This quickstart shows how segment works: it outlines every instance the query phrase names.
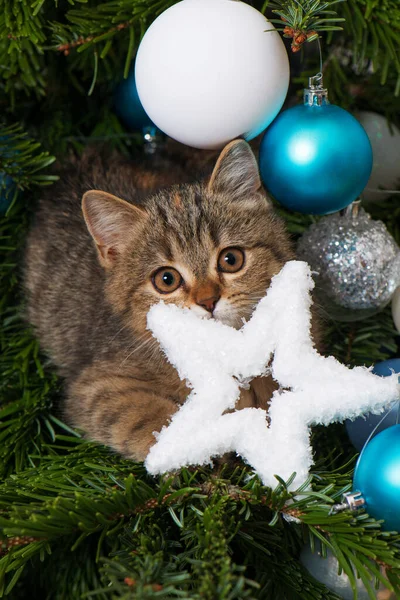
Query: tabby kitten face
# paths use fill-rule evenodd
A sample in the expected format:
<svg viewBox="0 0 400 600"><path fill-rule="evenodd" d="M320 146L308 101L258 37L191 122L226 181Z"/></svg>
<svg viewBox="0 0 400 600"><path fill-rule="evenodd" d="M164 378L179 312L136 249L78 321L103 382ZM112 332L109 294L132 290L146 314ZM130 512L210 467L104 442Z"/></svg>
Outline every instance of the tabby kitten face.
<svg viewBox="0 0 400 600"><path fill-rule="evenodd" d="M248 320L256 304L264 295L273 275L279 272L285 262L293 257L290 242L282 224L275 216L262 188L254 155L246 142L238 140L229 144L221 154L208 185L201 184L178 186L161 192L150 198L141 206L134 205L99 191L88 191L83 198L84 217L97 249L99 259L106 272L106 292L109 301L135 333L146 337L146 316L150 306L161 300L189 308L204 318L214 318L239 329L244 320Z"/></svg>

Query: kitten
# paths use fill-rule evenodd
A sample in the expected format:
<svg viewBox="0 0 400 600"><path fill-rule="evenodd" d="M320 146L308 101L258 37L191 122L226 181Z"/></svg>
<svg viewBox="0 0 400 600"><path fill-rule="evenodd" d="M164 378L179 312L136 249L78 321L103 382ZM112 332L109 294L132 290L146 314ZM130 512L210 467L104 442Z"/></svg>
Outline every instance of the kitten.
<svg viewBox="0 0 400 600"><path fill-rule="evenodd" d="M168 362L146 327L146 315L151 305L161 300L188 307L204 318L214 318L239 329L250 316L257 302L264 296L272 278L294 254L283 224L274 213L262 187L255 158L248 144L241 139L227 145L220 155L208 183L170 185L176 174L170 169L159 174L112 163L107 171L94 169L91 178L75 176L58 195L56 186L41 203L28 238L25 261L25 281L29 319L35 328L42 344L66 380L65 414L69 423L84 430L89 438L96 440L135 460L143 460L155 440L153 432L160 431L186 399L188 389ZM258 406L266 408L275 385L271 378L258 378L242 394L237 407Z"/></svg>

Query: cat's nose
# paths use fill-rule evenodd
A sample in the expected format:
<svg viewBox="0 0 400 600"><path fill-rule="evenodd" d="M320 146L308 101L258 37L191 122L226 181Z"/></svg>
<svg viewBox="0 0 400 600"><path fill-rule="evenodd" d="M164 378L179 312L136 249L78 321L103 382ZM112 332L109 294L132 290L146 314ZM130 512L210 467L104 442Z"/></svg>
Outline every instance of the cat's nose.
<svg viewBox="0 0 400 600"><path fill-rule="evenodd" d="M196 304L203 307L206 310L212 314L219 299L220 299L220 295L213 295L213 296L206 298L197 300Z"/></svg>

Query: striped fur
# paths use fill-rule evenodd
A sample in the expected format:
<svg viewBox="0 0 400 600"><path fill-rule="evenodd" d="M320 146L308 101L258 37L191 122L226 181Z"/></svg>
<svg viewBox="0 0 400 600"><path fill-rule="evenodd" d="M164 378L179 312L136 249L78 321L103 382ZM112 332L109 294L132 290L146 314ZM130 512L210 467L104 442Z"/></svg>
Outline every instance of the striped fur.
<svg viewBox="0 0 400 600"><path fill-rule="evenodd" d="M65 416L71 424L83 429L88 437L108 445L125 456L142 461L154 439L153 432L158 431L185 400L188 390L168 363L146 328L146 315L151 305L161 299L189 307L206 317L211 316L199 301L210 293L217 298L214 317L235 327L241 326L269 285L271 279L293 255L289 238L282 223L274 213L261 185L254 156L245 141L235 141L222 152L211 178L202 183L190 183L191 174L167 161L162 167L126 164L118 160L103 165L100 160L75 166L41 201L28 240L25 259L25 283L29 320L34 326L42 344L66 381ZM161 296L152 285L152 274L161 266L175 267L181 274L185 282L175 293ZM270 379L257 380L242 396L238 406L266 406L275 386ZM230 275L217 270L217 261L220 250L231 246L243 248L246 256L244 268ZM85 196L85 220L81 208L82 195L96 189Z"/></svg>

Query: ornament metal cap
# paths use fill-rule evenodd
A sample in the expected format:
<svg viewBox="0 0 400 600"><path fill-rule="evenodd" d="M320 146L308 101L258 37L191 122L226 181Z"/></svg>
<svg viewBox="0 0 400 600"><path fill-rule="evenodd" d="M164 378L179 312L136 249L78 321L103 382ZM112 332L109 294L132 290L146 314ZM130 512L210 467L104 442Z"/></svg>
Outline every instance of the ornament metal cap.
<svg viewBox="0 0 400 600"><path fill-rule="evenodd" d="M323 87L323 76L321 71L314 76L309 78L309 87L304 89L304 104L311 106L315 105L320 106L324 104L329 104L328 97L328 90Z"/></svg>
<svg viewBox="0 0 400 600"><path fill-rule="evenodd" d="M349 510L354 511L360 510L364 507L365 503L365 499L362 497L362 493L359 491L352 492L348 492L342 495L342 502L346 504Z"/></svg>
<svg viewBox="0 0 400 600"><path fill-rule="evenodd" d="M365 504L365 500L362 496L362 493L359 491L355 491L351 492L347 492L342 495L342 503L333 505L331 509L329 514L336 514L348 510L355 512L364 508Z"/></svg>

